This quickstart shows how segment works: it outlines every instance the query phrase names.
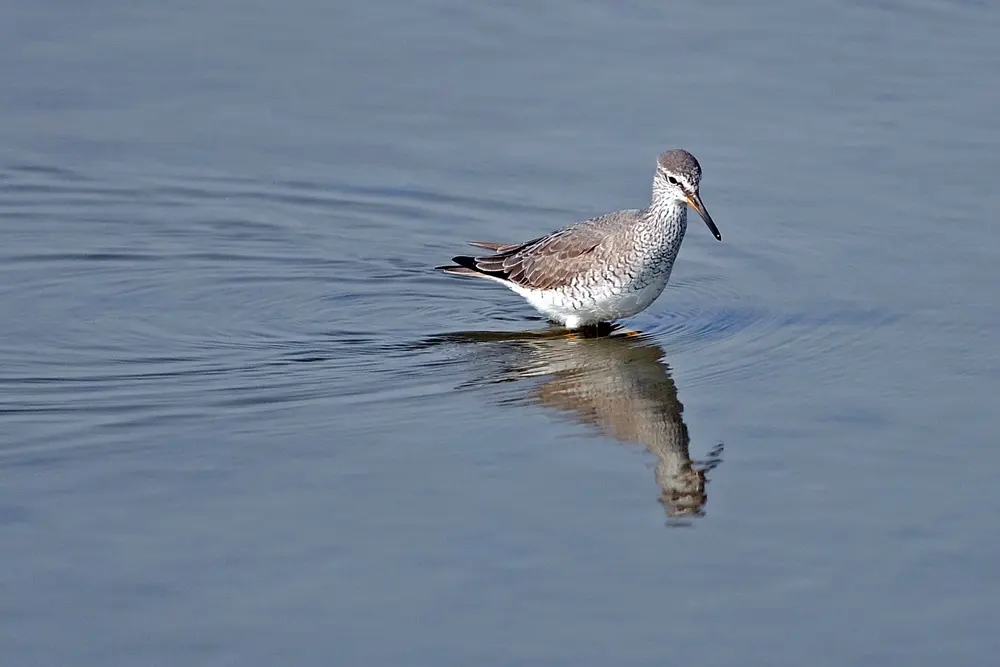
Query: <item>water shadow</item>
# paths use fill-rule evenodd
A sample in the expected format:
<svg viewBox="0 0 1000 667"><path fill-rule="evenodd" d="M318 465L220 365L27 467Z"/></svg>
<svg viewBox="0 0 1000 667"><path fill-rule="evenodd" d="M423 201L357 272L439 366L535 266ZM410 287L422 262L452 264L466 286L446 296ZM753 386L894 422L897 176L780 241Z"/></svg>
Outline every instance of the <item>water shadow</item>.
<svg viewBox="0 0 1000 667"><path fill-rule="evenodd" d="M694 461L690 454L690 435L683 418L683 407L661 347L649 337L622 330L600 337L569 335L563 330L551 329L522 333L466 332L436 336L421 345L476 344L475 356L480 365L490 367L465 383L467 387L498 383L523 383L523 391L519 388L504 403L534 404L554 410L574 421L596 427L597 431L620 442L642 444L656 457L655 478L660 489L659 500L671 521L705 515L707 473L720 464L723 447L721 443L712 448L704 461Z"/></svg>

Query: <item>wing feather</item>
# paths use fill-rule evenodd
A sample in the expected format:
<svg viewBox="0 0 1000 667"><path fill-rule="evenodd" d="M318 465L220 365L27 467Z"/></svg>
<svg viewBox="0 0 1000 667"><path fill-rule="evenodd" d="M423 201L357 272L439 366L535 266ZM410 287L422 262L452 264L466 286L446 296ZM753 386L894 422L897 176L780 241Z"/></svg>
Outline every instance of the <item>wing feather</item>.
<svg viewBox="0 0 1000 667"><path fill-rule="evenodd" d="M621 236L622 228L636 221L640 213L637 209L613 213L570 225L548 235L520 244L504 244L488 242L471 242L473 246L496 251L493 255L479 257L459 256L452 259L461 266L490 277L502 279L525 287L543 290L554 289L571 284L578 277L594 271L622 249L609 242L616 233Z"/></svg>

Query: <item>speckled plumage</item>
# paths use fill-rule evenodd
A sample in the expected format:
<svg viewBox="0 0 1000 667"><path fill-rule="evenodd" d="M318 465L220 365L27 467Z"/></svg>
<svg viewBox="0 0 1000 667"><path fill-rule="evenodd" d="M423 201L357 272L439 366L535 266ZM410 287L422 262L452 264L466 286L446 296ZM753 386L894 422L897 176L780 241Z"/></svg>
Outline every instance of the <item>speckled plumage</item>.
<svg viewBox="0 0 1000 667"><path fill-rule="evenodd" d="M501 282L520 295L549 318L572 329L612 321L633 315L647 308L665 288L686 230L688 204L694 206L720 241L721 236L701 202L698 190L702 170L694 156L684 150L672 150L659 155L650 205L643 209L621 210L569 225L550 234L521 244L473 242L473 246L495 251L492 255L479 257L455 256L455 266L437 267L451 274L482 277Z"/></svg>

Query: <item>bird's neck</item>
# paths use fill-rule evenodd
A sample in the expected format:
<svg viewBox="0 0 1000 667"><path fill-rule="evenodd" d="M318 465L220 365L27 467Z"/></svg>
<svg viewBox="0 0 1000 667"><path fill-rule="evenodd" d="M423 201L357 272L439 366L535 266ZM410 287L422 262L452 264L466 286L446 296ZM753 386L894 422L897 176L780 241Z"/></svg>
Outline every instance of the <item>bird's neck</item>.
<svg viewBox="0 0 1000 667"><path fill-rule="evenodd" d="M644 252L663 259L666 269L663 275L668 279L672 264L677 255L686 232L687 220L687 204L670 197L658 197L655 191L649 207L644 212L640 228L635 230L637 237L643 239Z"/></svg>
<svg viewBox="0 0 1000 667"><path fill-rule="evenodd" d="M687 215L687 204L672 197L657 197L655 191L650 206L645 210L647 223L657 227L674 229L682 235L686 229Z"/></svg>

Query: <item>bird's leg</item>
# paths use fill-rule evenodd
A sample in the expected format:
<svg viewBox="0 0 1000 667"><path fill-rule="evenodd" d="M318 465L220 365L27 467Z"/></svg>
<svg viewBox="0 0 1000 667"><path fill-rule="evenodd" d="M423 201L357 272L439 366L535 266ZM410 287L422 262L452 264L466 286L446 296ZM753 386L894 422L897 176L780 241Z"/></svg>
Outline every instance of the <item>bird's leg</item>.
<svg viewBox="0 0 1000 667"><path fill-rule="evenodd" d="M642 335L640 332L624 328L613 322L598 322L598 323L581 326L577 328L564 331L561 335L567 338L598 338L607 337L618 332L625 337L638 337Z"/></svg>
<svg viewBox="0 0 1000 667"><path fill-rule="evenodd" d="M601 337L608 336L613 332L616 327L617 326L610 322L599 322L595 327L597 336Z"/></svg>
<svg viewBox="0 0 1000 667"><path fill-rule="evenodd" d="M609 336L614 331L616 327L613 323L607 322L600 322L593 324L579 327L575 331L580 337L587 338L596 338Z"/></svg>

